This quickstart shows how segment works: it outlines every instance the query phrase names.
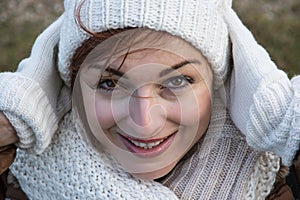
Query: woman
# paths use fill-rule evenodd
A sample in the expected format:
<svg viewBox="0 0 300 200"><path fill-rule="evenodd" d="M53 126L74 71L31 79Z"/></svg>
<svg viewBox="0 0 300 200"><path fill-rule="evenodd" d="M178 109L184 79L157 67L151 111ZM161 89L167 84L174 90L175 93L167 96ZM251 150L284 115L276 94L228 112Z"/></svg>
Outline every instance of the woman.
<svg viewBox="0 0 300 200"><path fill-rule="evenodd" d="M64 14L37 39L30 58L20 64L20 74L3 74L2 85L15 79L22 90L16 88L4 90L2 100L22 98L17 105L4 103L2 109L17 131L20 140L19 146L40 156L20 150L11 169L29 198L162 198L229 199L236 198L265 199L273 187L280 164L279 156L264 151L271 150L281 156L285 164L290 164L298 149L297 124L290 122L297 119L297 109L293 109L297 101L297 78L291 85L285 74L279 72L262 49L256 43L231 9L231 1L209 2L150 1L142 2L87 1L80 4L76 1L66 1ZM232 42L234 75L228 80L231 65L228 33ZM275 95L285 98L274 99L271 92L279 80L282 93ZM225 106L229 108L233 120L246 136L247 142L258 150L252 149L231 120ZM73 109L70 113L69 89L73 86ZM59 78L54 66L56 62L53 58L58 53ZM264 134L272 130L282 139ZM72 85L71 72L79 78ZM118 35L106 30L123 29ZM59 38L59 53L53 50ZM279 110L267 105L280 105ZM249 99L248 94L254 94L255 98ZM38 70L32 70L30 66L35 65ZM250 75L244 72L253 68ZM144 181L139 179L150 179L155 181ZM76 18L74 8L78 10ZM278 121L284 121L278 127ZM147 28L140 30L130 28ZM178 151L176 147L183 145ZM119 108L129 108L123 111ZM170 156L173 151L175 156Z"/></svg>

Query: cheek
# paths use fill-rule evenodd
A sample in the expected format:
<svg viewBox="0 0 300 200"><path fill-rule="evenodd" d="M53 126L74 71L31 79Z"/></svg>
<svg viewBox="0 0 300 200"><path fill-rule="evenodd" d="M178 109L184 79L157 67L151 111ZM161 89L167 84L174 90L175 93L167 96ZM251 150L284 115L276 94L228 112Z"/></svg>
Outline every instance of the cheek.
<svg viewBox="0 0 300 200"><path fill-rule="evenodd" d="M210 119L211 109L211 97L209 92L206 88L202 90L195 90L198 92L195 92L189 95L186 95L179 97L177 103L170 106L168 118L174 121L178 124L181 124L185 126L191 126L199 123L204 125L208 123Z"/></svg>
<svg viewBox="0 0 300 200"><path fill-rule="evenodd" d="M111 108L111 104L110 101L99 98L97 98L95 102L95 109L97 120L102 128L105 129L107 129L113 126L114 126L115 122L114 116Z"/></svg>

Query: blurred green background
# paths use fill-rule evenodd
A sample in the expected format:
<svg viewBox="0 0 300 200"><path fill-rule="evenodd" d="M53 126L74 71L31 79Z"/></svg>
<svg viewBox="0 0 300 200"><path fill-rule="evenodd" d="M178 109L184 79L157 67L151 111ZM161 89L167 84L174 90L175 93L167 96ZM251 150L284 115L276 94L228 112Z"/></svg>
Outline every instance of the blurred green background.
<svg viewBox="0 0 300 200"><path fill-rule="evenodd" d="M291 76L295 74L300 74L300 0L294 0L233 0L235 9L243 21L254 34L259 43L265 47L275 62ZM37 1L31 0L0 0L0 71L14 71L19 61L29 55L31 47L37 35L63 12L63 0L41 0Z"/></svg>

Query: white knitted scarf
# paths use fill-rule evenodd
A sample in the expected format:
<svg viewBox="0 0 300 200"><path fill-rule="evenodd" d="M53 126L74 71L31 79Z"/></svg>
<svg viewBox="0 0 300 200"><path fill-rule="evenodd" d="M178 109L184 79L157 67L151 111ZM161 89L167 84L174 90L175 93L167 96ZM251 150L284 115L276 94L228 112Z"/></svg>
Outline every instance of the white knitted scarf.
<svg viewBox="0 0 300 200"><path fill-rule="evenodd" d="M141 181L126 173L114 158L104 152L95 151L91 146L87 146L80 135L70 112L65 117L59 127L59 131L55 134L51 144L41 156L29 154L22 150L18 151L16 160L11 168L13 173L17 178L22 188L30 199L157 199L264 199L272 188L279 162L278 158L270 156L266 159L262 159L264 154L253 150L247 145L244 137L233 124L223 105L218 98L214 102L211 122L205 137L198 142L168 175L155 181ZM261 164L264 168L260 169Z"/></svg>
<svg viewBox="0 0 300 200"><path fill-rule="evenodd" d="M161 183L173 190L177 196L181 199L245 199L248 185L252 173L257 160L262 154L254 150L247 145L244 137L235 126L231 120L228 113L214 113L210 126L206 134L206 138L197 143L181 161L170 174L161 180ZM225 116L226 118L225 124L222 127L221 134L215 134L216 129L220 129L219 125L223 122ZM213 137L208 139L207 137Z"/></svg>

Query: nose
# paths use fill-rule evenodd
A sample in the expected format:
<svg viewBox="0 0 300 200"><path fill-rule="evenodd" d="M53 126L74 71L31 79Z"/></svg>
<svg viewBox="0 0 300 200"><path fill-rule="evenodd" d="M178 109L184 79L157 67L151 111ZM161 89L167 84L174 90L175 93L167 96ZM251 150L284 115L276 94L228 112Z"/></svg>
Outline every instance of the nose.
<svg viewBox="0 0 300 200"><path fill-rule="evenodd" d="M144 85L135 90L133 94L130 96L127 106L126 118L124 120L120 120L118 124L119 128L125 133L133 137L138 138L155 138L156 135L161 133L162 130L165 126L167 121L167 110L165 107L166 105L160 100L159 95L156 95L155 86L150 84L148 85Z"/></svg>
<svg viewBox="0 0 300 200"><path fill-rule="evenodd" d="M139 88L135 90L133 94L131 95L129 103L129 112L130 116L137 126L145 127L151 124L151 108L153 107L154 103L153 93L151 87L148 85Z"/></svg>

